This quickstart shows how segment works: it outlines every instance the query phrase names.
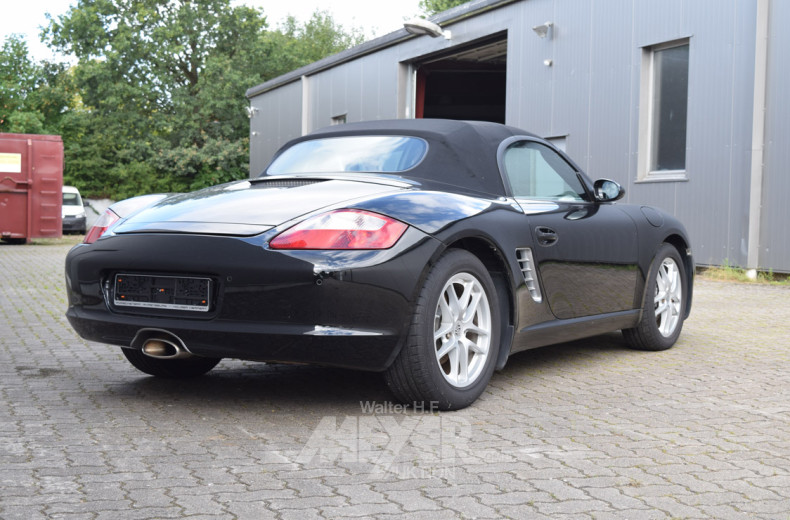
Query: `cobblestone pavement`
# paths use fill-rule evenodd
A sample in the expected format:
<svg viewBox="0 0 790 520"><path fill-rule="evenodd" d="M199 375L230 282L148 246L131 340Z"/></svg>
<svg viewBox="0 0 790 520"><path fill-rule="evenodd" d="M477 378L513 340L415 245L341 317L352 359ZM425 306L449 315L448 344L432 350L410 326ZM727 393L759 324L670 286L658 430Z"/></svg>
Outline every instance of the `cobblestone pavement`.
<svg viewBox="0 0 790 520"><path fill-rule="evenodd" d="M790 288L698 281L693 312L677 345L668 352L649 353L627 350L618 333L515 355L474 406L455 413L406 412L393 405L380 375L321 368L265 365L226 360L205 377L185 382L158 380L136 372L114 347L82 341L66 324L62 266L67 246L0 246L0 519L131 519L166 518L231 519L375 517L389 518L663 519L790 519Z"/></svg>

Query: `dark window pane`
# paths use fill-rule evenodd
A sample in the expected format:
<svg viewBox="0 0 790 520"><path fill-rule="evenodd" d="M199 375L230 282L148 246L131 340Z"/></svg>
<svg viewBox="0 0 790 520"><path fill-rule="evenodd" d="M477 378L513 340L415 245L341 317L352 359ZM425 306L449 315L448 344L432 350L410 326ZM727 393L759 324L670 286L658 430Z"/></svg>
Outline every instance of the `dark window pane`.
<svg viewBox="0 0 790 520"><path fill-rule="evenodd" d="M689 44L685 45L654 51L654 85L652 143L653 154L651 165L651 171L685 170L689 55Z"/></svg>

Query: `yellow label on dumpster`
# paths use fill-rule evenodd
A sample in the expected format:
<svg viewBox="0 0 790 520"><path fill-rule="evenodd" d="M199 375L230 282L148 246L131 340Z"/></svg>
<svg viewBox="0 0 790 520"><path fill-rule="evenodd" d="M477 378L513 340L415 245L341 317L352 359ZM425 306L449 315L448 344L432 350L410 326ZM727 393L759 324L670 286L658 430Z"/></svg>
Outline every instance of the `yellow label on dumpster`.
<svg viewBox="0 0 790 520"><path fill-rule="evenodd" d="M7 173L21 173L22 154L12 153L0 153L0 172Z"/></svg>

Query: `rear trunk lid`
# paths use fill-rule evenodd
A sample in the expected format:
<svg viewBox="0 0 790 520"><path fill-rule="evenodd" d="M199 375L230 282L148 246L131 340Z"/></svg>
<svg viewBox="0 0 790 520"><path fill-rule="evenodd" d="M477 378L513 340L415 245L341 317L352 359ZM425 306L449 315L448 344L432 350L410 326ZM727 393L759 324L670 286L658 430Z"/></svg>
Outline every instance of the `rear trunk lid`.
<svg viewBox="0 0 790 520"><path fill-rule="evenodd" d="M343 203L404 189L405 184L394 182L368 182L338 178L284 178L270 177L230 183L190 193L171 196L131 216L112 230L116 234L149 232L154 233L174 232L246 236L255 235L314 211L339 205Z"/></svg>

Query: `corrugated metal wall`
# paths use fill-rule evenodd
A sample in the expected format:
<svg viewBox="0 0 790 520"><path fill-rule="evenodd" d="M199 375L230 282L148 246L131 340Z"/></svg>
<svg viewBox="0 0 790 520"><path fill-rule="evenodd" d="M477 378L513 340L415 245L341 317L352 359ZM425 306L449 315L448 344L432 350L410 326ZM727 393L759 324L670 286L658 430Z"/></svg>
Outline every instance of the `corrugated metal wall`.
<svg viewBox="0 0 790 520"><path fill-rule="evenodd" d="M567 135L567 151L593 177L609 177L626 186L628 202L657 205L682 218L692 237L696 260L706 264L746 264L749 170L755 13L753 1L689 0L650 1L594 0L587 2L556 0L532 0L512 6L522 11L514 16L514 27L509 33L508 122L546 136ZM641 48L687 37L691 44L689 98L687 170L688 182L637 182ZM545 21L554 21L553 39L538 39L530 28ZM546 59L553 60L550 67L543 64Z"/></svg>
<svg viewBox="0 0 790 520"><path fill-rule="evenodd" d="M567 151L593 178L610 177L627 187L627 202L656 205L678 216L688 227L696 260L702 264L746 265L747 250L756 11L756 0L522 0L449 25L454 39L420 37L405 41L309 76L307 131L331 124L332 118L346 113L348 121L406 117L398 108L410 94L399 80L407 63L418 63L429 55L506 30L508 40L506 121L546 137L567 136ZM644 47L688 37L690 43L687 180L670 182L637 182L642 52ZM782 65L789 49L790 36L781 30L782 21L790 21L790 2L774 0L769 58L769 115L766 127L769 142L766 150L765 201L761 266L790 272L790 242L784 229L790 206L779 199L790 192L790 177L780 170L788 161L790 128L787 97L790 70ZM301 89L298 82L255 96L251 102L267 118L288 119L282 122L293 133L293 122L301 121L301 101L291 91ZM264 164L286 135L268 136L275 125L272 121L252 145L253 164ZM531 28L550 20L554 24L550 38L539 38ZM264 103L278 111L269 112Z"/></svg>
<svg viewBox="0 0 790 520"><path fill-rule="evenodd" d="M790 68L787 64L790 56L790 33L785 22L790 21L790 2L783 0L774 0L771 4L769 28L768 69L765 151L764 161L765 167L763 190L762 231L760 239L760 267L780 271L790 271L790 179L790 101L787 96L790 91Z"/></svg>
<svg viewBox="0 0 790 520"><path fill-rule="evenodd" d="M271 158L280 146L289 140L302 135L302 85L299 80L257 97L250 103L254 113L250 120L250 146L251 150L250 163L250 175L254 177L260 174L268 164Z"/></svg>
<svg viewBox="0 0 790 520"><path fill-rule="evenodd" d="M324 71L310 77L311 98L315 101L311 114L310 125L311 130L326 126L337 116L346 115L348 122L374 119L397 118L396 110L398 97L397 80L398 64L397 47L391 47L376 53Z"/></svg>

